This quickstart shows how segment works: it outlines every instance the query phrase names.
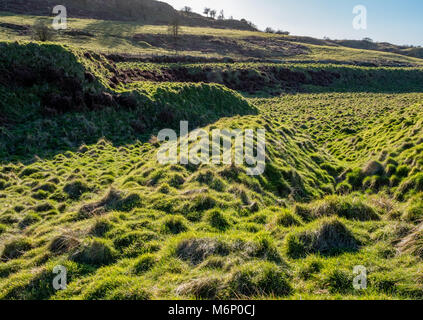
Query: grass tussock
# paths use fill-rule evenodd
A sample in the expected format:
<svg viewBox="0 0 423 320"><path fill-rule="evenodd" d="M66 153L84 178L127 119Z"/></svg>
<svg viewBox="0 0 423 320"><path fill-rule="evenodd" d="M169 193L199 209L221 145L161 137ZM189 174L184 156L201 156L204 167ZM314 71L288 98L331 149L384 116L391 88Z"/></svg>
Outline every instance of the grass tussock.
<svg viewBox="0 0 423 320"><path fill-rule="evenodd" d="M356 252L360 246L358 241L347 227L339 220L335 218L327 218L316 222L313 227L310 227L302 231L294 231L288 235L285 241L285 250L287 255L293 258L301 258L311 254L318 254L330 256L339 254L345 252Z"/></svg>
<svg viewBox="0 0 423 320"><path fill-rule="evenodd" d="M413 232L405 237L398 243L397 247L400 253L405 254L410 254L416 256L420 258L423 258L423 225L418 225Z"/></svg>

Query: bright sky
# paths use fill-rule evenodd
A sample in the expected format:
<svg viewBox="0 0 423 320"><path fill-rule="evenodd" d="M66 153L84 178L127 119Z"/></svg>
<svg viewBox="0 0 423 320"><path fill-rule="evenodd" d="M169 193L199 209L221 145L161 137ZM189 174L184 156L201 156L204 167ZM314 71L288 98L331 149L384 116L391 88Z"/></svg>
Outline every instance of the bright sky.
<svg viewBox="0 0 423 320"><path fill-rule="evenodd" d="M406 44L423 45L423 0L417 0L211 0L160 0L170 4L177 9L187 6L191 6L196 13L202 13L205 7L210 7L218 12L223 8L226 17L232 16L237 19L244 18L253 22L262 30L269 26L275 29L280 29L288 31L295 35L311 36L321 38L326 36L332 39L361 39L365 37L369 37L376 41L385 41L401 45ZM364 5L367 10L367 30L357 30L353 28L353 8L358 5Z"/></svg>

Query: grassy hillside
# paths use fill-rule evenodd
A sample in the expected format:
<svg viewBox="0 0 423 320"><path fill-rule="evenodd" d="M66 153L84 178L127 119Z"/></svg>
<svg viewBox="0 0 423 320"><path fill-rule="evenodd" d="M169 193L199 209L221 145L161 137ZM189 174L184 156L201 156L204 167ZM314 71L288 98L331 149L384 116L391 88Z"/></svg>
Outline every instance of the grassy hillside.
<svg viewBox="0 0 423 320"><path fill-rule="evenodd" d="M398 46L388 43L377 43L370 41L363 40L359 41L355 40L338 40L333 42L344 46L359 49L363 49L380 51L391 52L419 58L423 58L423 47L402 46Z"/></svg>
<svg viewBox="0 0 423 320"><path fill-rule="evenodd" d="M102 56L77 49L48 44L2 43L0 61L3 70L0 91L2 95L2 145L0 229L1 235L0 297L4 299L77 299L250 298L347 298L360 299L421 298L423 283L420 278L421 251L419 222L422 217L422 93L297 93L269 98L245 98L221 85L205 84L133 81L120 82L112 88L110 78L114 70L162 70L164 65L114 64ZM160 144L154 138L145 143L160 126L154 122L161 110L166 111L161 120L189 120L209 131L214 128L267 128L266 173L256 177L246 176L246 165L157 165L156 153ZM385 78L392 74L412 78L402 83L409 92L416 91L413 78L421 76L418 70L394 70L316 65L289 65L289 70L305 73L323 69L339 73L345 81L351 79L351 88L361 88L353 80L359 73L370 74L376 91L388 85ZM47 110L42 96L48 92L67 93L69 81L84 97L76 109L72 89L70 109ZM68 290L57 292L51 286L53 267L59 264L68 267ZM360 264L369 269L369 287L365 292L352 289L353 267ZM54 73L51 69L60 70L61 82L27 77L34 74ZM113 105L90 104L87 94L112 98ZM255 73L259 65L232 65L233 70L245 68ZM130 121L141 115L149 120L137 125ZM185 65L194 73L209 66ZM339 79L325 87L335 89L343 86ZM221 70L224 66L217 64L211 68ZM7 80L7 71L15 76Z"/></svg>
<svg viewBox="0 0 423 320"><path fill-rule="evenodd" d="M166 25L177 18L182 25L245 30L255 30L255 27L243 20L226 19L222 20L209 18L192 12L181 12L165 2L153 0L121 0L117 1L101 0L63 0L59 5L64 5L67 9L68 16L74 18L88 18L108 20L131 21L135 21L139 24L145 24ZM59 4L52 0L3 0L0 4L0 11L3 11L15 14L21 14L47 16L51 16L53 8Z"/></svg>
<svg viewBox="0 0 423 320"><path fill-rule="evenodd" d="M329 41L238 30L184 27L181 42L176 49L168 40L166 25L141 25L137 22L71 18L68 30L57 35L53 42L40 43L31 40L30 28L41 16L0 14L0 214L0 299L423 299L422 259L423 177L423 83L422 60L404 54L349 48ZM248 164L158 164L157 153L162 144L156 136L163 127L178 130L180 120L189 121L190 131L200 127L210 134L213 129L266 129L266 165L263 175L248 176ZM61 291L53 289L54 267L59 265L67 267L68 289ZM359 265L367 267L368 289L353 289L354 267Z"/></svg>
<svg viewBox="0 0 423 320"><path fill-rule="evenodd" d="M179 56L226 60L231 59L244 61L249 60L276 62L310 62L351 64L368 66L407 67L419 67L423 65L421 59L395 53L361 49L355 49L334 44L326 41L301 37L279 35L253 31L184 26L181 30L181 37L176 46L167 34L168 30L167 25L151 25L128 21L115 21L69 18L68 23L69 30L56 35L55 41L106 54L115 54L127 56L150 57L166 55L175 56L175 50ZM51 18L37 16L19 15L2 12L0 16L0 40L31 40L31 28L37 20L51 21Z"/></svg>

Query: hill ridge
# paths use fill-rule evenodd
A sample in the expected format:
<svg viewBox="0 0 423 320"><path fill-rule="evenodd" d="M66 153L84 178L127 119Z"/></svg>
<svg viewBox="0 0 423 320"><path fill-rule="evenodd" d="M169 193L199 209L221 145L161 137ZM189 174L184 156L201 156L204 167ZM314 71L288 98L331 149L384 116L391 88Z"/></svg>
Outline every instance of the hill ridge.
<svg viewBox="0 0 423 320"><path fill-rule="evenodd" d="M63 0L60 4L67 8L67 13L69 18L88 18L108 20L135 21L145 24L155 24L159 25L168 24L177 17L182 25L237 29L242 30L254 30L256 29L245 21L233 20L217 20L209 18L193 13L183 13L175 9L170 5L162 1L150 0L122 0L118 1L96 0L87 1L85 0ZM58 3L52 0L3 0L0 4L0 11L22 14L51 16L53 7Z"/></svg>

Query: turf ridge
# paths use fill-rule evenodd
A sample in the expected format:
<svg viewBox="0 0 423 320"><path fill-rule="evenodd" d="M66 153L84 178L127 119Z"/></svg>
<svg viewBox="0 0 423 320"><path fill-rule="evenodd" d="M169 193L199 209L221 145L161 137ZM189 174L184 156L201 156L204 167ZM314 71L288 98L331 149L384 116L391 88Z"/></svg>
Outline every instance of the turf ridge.
<svg viewBox="0 0 423 320"><path fill-rule="evenodd" d="M93 143L103 136L119 145L139 140L146 140L164 126L171 128L179 128L179 121L189 119L193 128L206 125L226 116L254 114L258 111L236 92L216 84L203 84L141 83L125 87L112 88L109 80L113 66L101 55L79 49L53 44L1 42L0 60L2 71L0 82L2 121L5 125L2 132L1 143L1 158L9 160L32 160L26 158L28 154L42 156L46 154L54 155L59 151L78 148L82 143Z"/></svg>

